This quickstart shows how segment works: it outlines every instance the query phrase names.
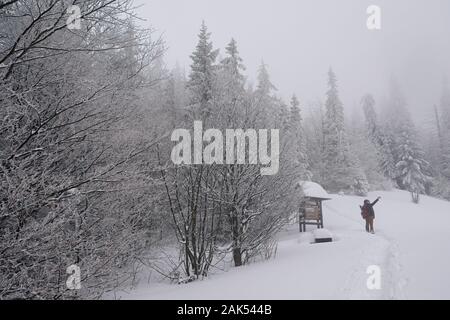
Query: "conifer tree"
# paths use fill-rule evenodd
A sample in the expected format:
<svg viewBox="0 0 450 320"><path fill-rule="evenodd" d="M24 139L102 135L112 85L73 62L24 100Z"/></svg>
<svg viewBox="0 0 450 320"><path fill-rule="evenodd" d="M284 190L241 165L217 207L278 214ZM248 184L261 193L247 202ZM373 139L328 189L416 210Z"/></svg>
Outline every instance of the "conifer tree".
<svg viewBox="0 0 450 320"><path fill-rule="evenodd" d="M243 61L239 54L236 41L232 39L226 48L226 56L220 62L218 74L219 74L216 84L217 90L217 96L216 100L217 104L215 112L217 118L221 119L221 126L232 127L239 127L242 125L236 122L243 120L242 116L238 116L238 113L242 111L242 106L245 100L246 93L245 90L245 77L243 74L245 67L242 62ZM221 113L226 116L222 118ZM226 122L224 123L225 118Z"/></svg>
<svg viewBox="0 0 450 320"><path fill-rule="evenodd" d="M191 92L191 106L193 110L194 117L200 116L203 119L208 118L212 111L211 101L213 96L214 84L216 72L216 67L215 62L219 51L213 49L213 45L210 39L211 34L209 33L205 22L203 22L198 36L199 40L195 50L191 56L192 61L188 84L186 85Z"/></svg>
<svg viewBox="0 0 450 320"><path fill-rule="evenodd" d="M370 141L376 149L377 154L376 157L379 163L379 167L385 177L390 179L394 179L396 174L395 171L395 163L392 152L392 145L393 143L391 137L384 132L378 120L378 116L375 110L375 101L372 95L366 94L361 101L366 121L366 134Z"/></svg>
<svg viewBox="0 0 450 320"><path fill-rule="evenodd" d="M323 128L324 143L323 158L326 171L325 181L321 182L332 192L338 192L351 189L354 175L352 171L354 168L352 162L345 130L344 111L342 103L339 97L336 76L331 67L328 73L328 88L325 106L326 110Z"/></svg>
<svg viewBox="0 0 450 320"><path fill-rule="evenodd" d="M259 68L257 76L257 85L255 93L255 99L257 107L257 111L259 120L259 125L265 125L276 126L277 118L272 115L280 110L276 109L280 104L274 96L274 93L277 89L272 83L268 72L266 64L263 62Z"/></svg>
<svg viewBox="0 0 450 320"><path fill-rule="evenodd" d="M272 83L267 69L267 65L263 62L262 63L258 70L257 81L258 79L257 88L257 92L261 95L265 96L269 96L273 93L272 92L277 90L277 89Z"/></svg>
<svg viewBox="0 0 450 320"><path fill-rule="evenodd" d="M415 138L413 132L410 130L404 130L398 140L398 154L399 160L396 165L401 183L406 190L410 191L414 203L418 203L419 201L420 194L425 192L425 186L429 179L425 172L428 164L424 157L423 153L415 142Z"/></svg>
<svg viewBox="0 0 450 320"><path fill-rule="evenodd" d="M441 109L441 118L436 121L440 121L440 126L442 131L440 136L441 154L441 174L450 180L450 90L449 85L447 80L444 80L443 90L440 103Z"/></svg>
<svg viewBox="0 0 450 320"><path fill-rule="evenodd" d="M301 113L300 108L300 103L296 95L293 95L291 101L290 106L289 117L287 125L287 134L292 144L293 161L296 169L298 171L299 177L303 180L311 180L311 172L309 171L309 167L306 146L305 132L304 132Z"/></svg>
<svg viewBox="0 0 450 320"><path fill-rule="evenodd" d="M362 98L362 105L366 121L367 130L367 134L370 139L374 144L379 145L380 143L380 137L379 126L376 112L374 107L375 105L375 101L372 95L368 94Z"/></svg>

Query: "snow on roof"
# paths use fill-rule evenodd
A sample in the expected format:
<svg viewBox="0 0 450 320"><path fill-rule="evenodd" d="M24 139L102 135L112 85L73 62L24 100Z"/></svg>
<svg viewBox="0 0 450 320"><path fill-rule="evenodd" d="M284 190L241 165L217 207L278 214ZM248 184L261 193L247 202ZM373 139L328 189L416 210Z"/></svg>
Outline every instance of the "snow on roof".
<svg viewBox="0 0 450 320"><path fill-rule="evenodd" d="M330 199L331 197L325 190L322 186L317 183L309 181L300 181L299 184L302 187L304 195L307 197L321 198Z"/></svg>

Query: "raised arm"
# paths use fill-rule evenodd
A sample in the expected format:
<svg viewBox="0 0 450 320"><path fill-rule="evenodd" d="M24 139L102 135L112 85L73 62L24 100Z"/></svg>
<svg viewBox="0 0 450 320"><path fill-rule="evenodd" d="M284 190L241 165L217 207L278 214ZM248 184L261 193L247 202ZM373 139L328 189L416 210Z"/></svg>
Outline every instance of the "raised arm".
<svg viewBox="0 0 450 320"><path fill-rule="evenodd" d="M371 206L374 206L380 199L380 197L378 197L375 201L371 203Z"/></svg>

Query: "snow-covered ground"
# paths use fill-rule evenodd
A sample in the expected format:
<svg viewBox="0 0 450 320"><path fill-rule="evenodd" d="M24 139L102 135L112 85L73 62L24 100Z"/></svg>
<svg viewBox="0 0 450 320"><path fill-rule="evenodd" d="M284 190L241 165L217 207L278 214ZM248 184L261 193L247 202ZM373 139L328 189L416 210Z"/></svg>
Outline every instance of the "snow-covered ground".
<svg viewBox="0 0 450 320"><path fill-rule="evenodd" d="M450 299L450 203L428 197L422 197L419 205L412 204L409 193L397 190L390 192L378 192L370 194L369 199L374 200L378 195L383 198L376 206L375 235L366 234L358 205L362 204L364 198L333 195L333 199L324 204L324 219L325 227L332 232L335 241L331 243L311 244L312 233L300 234L296 225L285 230L280 236L277 254L274 259L216 274L208 279L184 285L178 285L163 283L141 283L137 288L125 293L117 293L115 298L128 299L383 299ZM381 290L369 290L366 283L369 276L366 269L372 265L379 266L381 271Z"/></svg>

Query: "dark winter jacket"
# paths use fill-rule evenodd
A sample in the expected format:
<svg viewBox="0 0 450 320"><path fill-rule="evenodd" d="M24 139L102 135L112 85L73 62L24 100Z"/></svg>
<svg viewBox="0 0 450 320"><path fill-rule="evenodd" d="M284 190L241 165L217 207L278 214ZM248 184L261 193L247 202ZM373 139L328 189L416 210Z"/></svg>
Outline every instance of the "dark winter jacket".
<svg viewBox="0 0 450 320"><path fill-rule="evenodd" d="M362 206L360 206L362 213L362 214L366 214L368 217L372 217L375 218L375 213L373 207L379 200L378 198L377 200L373 201L375 202L365 204Z"/></svg>

